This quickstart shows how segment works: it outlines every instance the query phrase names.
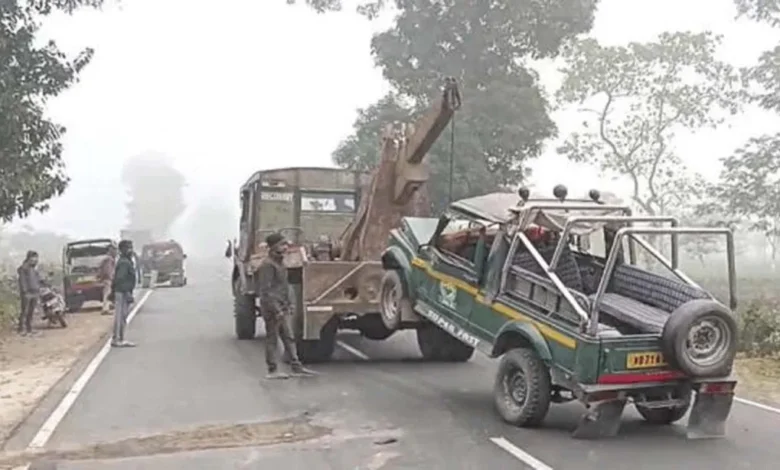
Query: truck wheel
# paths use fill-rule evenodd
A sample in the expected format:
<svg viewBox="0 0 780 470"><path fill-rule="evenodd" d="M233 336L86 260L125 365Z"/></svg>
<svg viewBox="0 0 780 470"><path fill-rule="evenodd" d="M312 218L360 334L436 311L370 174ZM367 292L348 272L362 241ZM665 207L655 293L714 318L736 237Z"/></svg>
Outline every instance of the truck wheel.
<svg viewBox="0 0 780 470"><path fill-rule="evenodd" d="M362 335L368 339L378 341L387 339L395 333L395 330L391 330L387 328L381 318L381 314L369 314L360 318L359 323L359 330Z"/></svg>
<svg viewBox="0 0 780 470"><path fill-rule="evenodd" d="M516 426L527 427L538 426L544 419L548 411L551 400L551 381L548 368L545 364L533 350L524 348L516 348L505 353L500 362L496 377L494 388L494 403L498 413L505 422Z"/></svg>
<svg viewBox="0 0 780 470"><path fill-rule="evenodd" d="M329 362L334 352L336 341L336 334L338 326L337 319L334 317L320 330L320 340L296 340L296 347L298 355L300 361L307 364Z"/></svg>
<svg viewBox="0 0 780 470"><path fill-rule="evenodd" d="M424 359L432 361L455 362L465 362L469 360L473 354L474 348L463 343L436 326L430 323L426 323L417 328L417 344Z"/></svg>
<svg viewBox="0 0 780 470"><path fill-rule="evenodd" d="M707 299L697 299L685 303L672 312L663 329L662 340L665 355L670 363L689 375L696 377L713 377L729 375L737 352L737 323L731 311L718 302Z"/></svg>
<svg viewBox="0 0 780 470"><path fill-rule="evenodd" d="M254 339L256 334L256 316L254 302L254 297L239 293L234 294L234 307L235 329L236 337L240 340L247 340Z"/></svg>
<svg viewBox="0 0 780 470"><path fill-rule="evenodd" d="M386 329L393 331L397 330L401 322L403 316L408 316L412 310L412 305L410 299L405 295L401 278L398 270L387 270L383 276L380 286L380 301L381 319Z"/></svg>

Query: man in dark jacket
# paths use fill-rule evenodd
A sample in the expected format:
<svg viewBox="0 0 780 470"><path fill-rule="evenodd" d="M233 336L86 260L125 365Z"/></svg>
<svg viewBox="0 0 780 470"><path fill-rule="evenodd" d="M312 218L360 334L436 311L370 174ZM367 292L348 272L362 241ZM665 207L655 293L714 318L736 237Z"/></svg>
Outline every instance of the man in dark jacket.
<svg viewBox="0 0 780 470"><path fill-rule="evenodd" d="M266 333L265 348L265 354L268 371L267 379L288 379L288 375L278 371L278 342L281 338L285 351L290 359L290 363L293 373L297 375L314 375L314 372L303 367L298 357L289 321L292 313L292 305L286 267L283 263L283 259L287 246L287 242L282 235L275 233L266 237L266 243L268 247L268 254L259 267L256 278L257 282L256 291L258 295L259 305L265 324Z"/></svg>
<svg viewBox="0 0 780 470"><path fill-rule="evenodd" d="M33 251L28 251L24 261L17 270L18 275L19 291L21 302L21 307L17 329L17 332L22 335L33 335L32 326L32 319L39 302L41 282L38 272L36 268L38 263L39 258L37 252Z"/></svg>
<svg viewBox="0 0 780 470"><path fill-rule="evenodd" d="M137 281L135 268L132 259L133 250L132 243L128 240L122 240L119 244L119 257L116 263L114 276L112 284L112 295L114 299L115 306L113 335L111 345L114 347L133 347L135 344L124 339L124 335L127 318L129 314L130 306L133 302L133 293Z"/></svg>

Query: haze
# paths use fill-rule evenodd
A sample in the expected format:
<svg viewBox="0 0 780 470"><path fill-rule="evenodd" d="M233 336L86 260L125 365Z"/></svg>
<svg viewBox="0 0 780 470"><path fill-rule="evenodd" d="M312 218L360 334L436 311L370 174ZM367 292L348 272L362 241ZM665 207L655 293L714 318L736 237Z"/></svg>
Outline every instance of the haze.
<svg viewBox="0 0 780 470"><path fill-rule="evenodd" d="M207 201L235 207L238 187L253 171L278 166L332 166L330 154L349 133L358 108L371 104L388 89L370 56L371 33L386 27L388 21L368 22L348 8L338 14L318 15L304 6L289 7L283 0L222 0L216 3L197 0L125 0L121 6L108 6L103 12L83 11L72 17L52 16L46 23L45 33L56 38L64 49L75 51L90 45L96 49L95 59L84 72L81 82L52 103L50 113L69 128L63 144L72 185L63 197L52 202L50 212L13 223L63 233L76 237L116 235L126 222L125 195L119 174L126 159L147 152L163 153L187 178L187 208L172 232L188 243L182 226L192 208ZM593 35L608 44L648 39L665 30L711 30L724 35L723 58L737 65L746 65L777 40L776 32L755 23L736 21L732 0L602 0ZM778 118L751 108L716 132L704 132L681 139L679 149L691 167L713 178L718 172L717 161L751 136L777 128ZM556 155L552 141L545 155L533 163L537 188L549 188L561 182L580 192L594 185L621 194L625 189L618 183L600 179L594 169L578 168ZM565 111L555 114L562 137L579 118ZM554 64L539 64L545 85L552 88L557 80ZM234 226L214 229L233 235ZM560 164L573 170L568 174L560 174Z"/></svg>

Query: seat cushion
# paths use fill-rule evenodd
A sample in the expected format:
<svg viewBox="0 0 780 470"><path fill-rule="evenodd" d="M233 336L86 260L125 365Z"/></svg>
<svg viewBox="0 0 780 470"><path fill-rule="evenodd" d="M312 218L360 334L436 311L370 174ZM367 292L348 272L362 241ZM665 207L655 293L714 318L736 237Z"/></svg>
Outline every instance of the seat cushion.
<svg viewBox="0 0 780 470"><path fill-rule="evenodd" d="M644 333L651 333L660 334L664 326L670 315L668 312L627 297L612 293L606 293L602 298L599 308L601 314L607 315ZM591 301L596 296L591 296Z"/></svg>
<svg viewBox="0 0 780 470"><path fill-rule="evenodd" d="M582 277L575 257L568 247L564 247L557 267L555 271L556 274L564 285L569 288L582 293L584 288ZM538 275L547 277L545 271L536 261L530 253L526 252L520 252L515 257L513 264L519 267ZM540 249L539 253L546 262L550 263L555 250L555 246Z"/></svg>

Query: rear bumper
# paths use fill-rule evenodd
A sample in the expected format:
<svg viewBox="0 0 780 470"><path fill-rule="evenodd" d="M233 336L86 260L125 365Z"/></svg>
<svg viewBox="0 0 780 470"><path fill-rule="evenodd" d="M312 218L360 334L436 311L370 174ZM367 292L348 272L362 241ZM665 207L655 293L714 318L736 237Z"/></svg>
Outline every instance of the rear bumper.
<svg viewBox="0 0 780 470"><path fill-rule="evenodd" d="M65 293L65 297L70 299L79 298L86 301L91 300L102 300L103 290L103 285L98 283L86 285L83 284L79 285L71 285Z"/></svg>
<svg viewBox="0 0 780 470"><path fill-rule="evenodd" d="M692 378L675 371L667 371L671 372L663 375L655 374L645 374L646 380L639 380L629 383L610 383L610 379L603 383L578 385L575 390L575 395L586 401L591 397L603 396L607 394L616 394L622 397L631 398L640 397L649 393L654 393L677 390L684 388L689 388L694 391L698 391L703 388L708 389L716 385L730 386L732 393L737 384L737 378L733 375L722 377ZM626 376L630 374L619 374Z"/></svg>

